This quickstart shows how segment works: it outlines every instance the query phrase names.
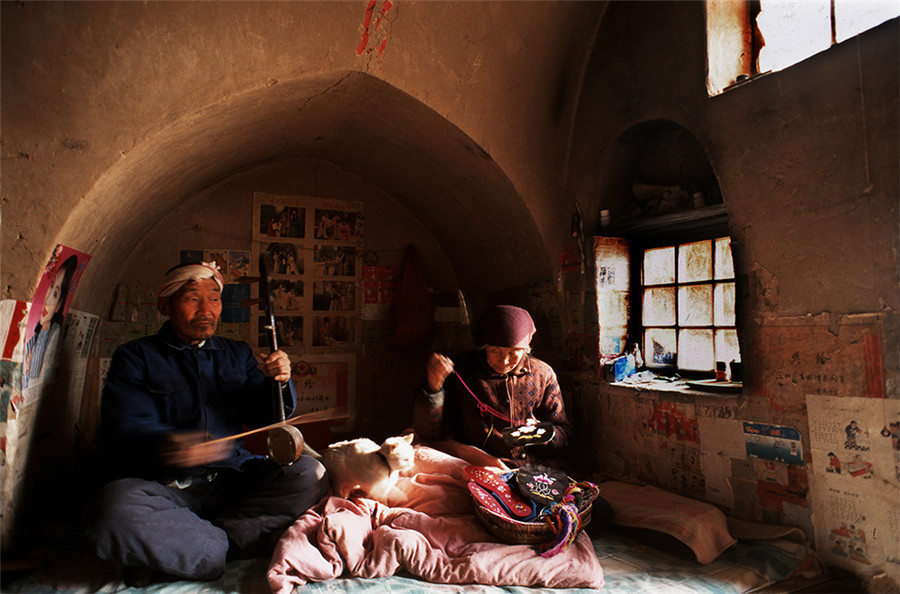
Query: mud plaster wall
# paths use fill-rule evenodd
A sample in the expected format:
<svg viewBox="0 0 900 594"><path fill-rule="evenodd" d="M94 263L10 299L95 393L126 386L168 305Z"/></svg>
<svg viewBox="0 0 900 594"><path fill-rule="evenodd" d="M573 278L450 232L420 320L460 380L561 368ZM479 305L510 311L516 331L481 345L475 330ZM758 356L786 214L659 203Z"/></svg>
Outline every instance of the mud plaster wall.
<svg viewBox="0 0 900 594"><path fill-rule="evenodd" d="M581 99L570 173L570 191L586 204L586 218L597 231L598 209L625 212L630 196L615 192L617 138L634 124L665 119L690 130L704 146L717 177L728 213L738 279L738 323L746 380L742 395L684 396L610 386L601 380L585 379L583 437L596 447L595 469L634 476L690 496L710 501L742 518L801 526L811 535L827 504L812 513L814 473L811 463L809 411L827 398L900 399L900 350L897 342L899 294L898 284L898 24L895 20L786 70L759 78L714 98L706 98L704 82L704 17L702 4L632 3L611 5L601 26ZM746 453L743 422L794 428L800 435L804 462L792 464L760 459ZM873 497L873 509L888 510L895 505L898 489L893 464L886 463L877 481L854 484ZM853 569L862 573L879 570L858 562ZM642 36L629 34L640 27Z"/></svg>
<svg viewBox="0 0 900 594"><path fill-rule="evenodd" d="M4 161L3 297L29 299L48 251L60 240L94 256L85 291L76 295L75 307L95 311L107 297L120 269L108 255L125 253L165 211L215 181L269 160L308 157L326 159L380 187L429 225L445 245L467 232L473 240L454 246L455 267L463 283L498 288L530 281L537 271L546 277L567 237L569 207L558 208L571 116L589 46L604 3L529 3L525 11L516 3L470 2L377 2L6 3L2 4Z"/></svg>

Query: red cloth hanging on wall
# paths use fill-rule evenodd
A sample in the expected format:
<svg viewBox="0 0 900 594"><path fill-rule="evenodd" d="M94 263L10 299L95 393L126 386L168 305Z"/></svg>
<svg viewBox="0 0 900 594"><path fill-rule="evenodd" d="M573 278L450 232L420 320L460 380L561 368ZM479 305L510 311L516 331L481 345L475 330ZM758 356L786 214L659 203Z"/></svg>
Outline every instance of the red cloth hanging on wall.
<svg viewBox="0 0 900 594"><path fill-rule="evenodd" d="M395 348L408 349L421 348L431 344L434 334L434 304L423 275L413 246L409 245L405 251L395 313L395 328L391 343Z"/></svg>

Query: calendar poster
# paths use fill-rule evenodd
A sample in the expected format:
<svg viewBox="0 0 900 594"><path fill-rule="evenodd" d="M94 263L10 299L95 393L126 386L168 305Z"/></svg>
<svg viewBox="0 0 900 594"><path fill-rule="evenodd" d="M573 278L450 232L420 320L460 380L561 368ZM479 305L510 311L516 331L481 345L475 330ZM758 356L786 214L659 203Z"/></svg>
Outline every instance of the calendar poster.
<svg viewBox="0 0 900 594"><path fill-rule="evenodd" d="M815 525L817 551L833 563L861 574L874 575L883 571L900 582L900 508L897 504L900 487L900 400L879 398L808 395L807 400L812 460L811 500Z"/></svg>
<svg viewBox="0 0 900 594"><path fill-rule="evenodd" d="M344 416L348 426L352 422L355 410L355 354L325 354L319 355L305 354L296 356L292 363L292 381L297 392L297 405L293 416L332 409L339 409L345 412Z"/></svg>

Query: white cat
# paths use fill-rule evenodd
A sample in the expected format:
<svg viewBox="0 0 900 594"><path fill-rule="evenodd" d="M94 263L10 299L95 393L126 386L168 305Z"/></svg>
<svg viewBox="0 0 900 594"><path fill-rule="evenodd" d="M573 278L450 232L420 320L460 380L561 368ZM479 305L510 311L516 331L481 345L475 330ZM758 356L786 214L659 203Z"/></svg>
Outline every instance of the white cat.
<svg viewBox="0 0 900 594"><path fill-rule="evenodd" d="M327 470L334 495L345 499L354 492L387 505L389 495L402 498L402 493L395 486L400 472L412 468L414 464L413 433L404 436L387 438L380 446L370 439L362 438L332 443L322 454L322 462Z"/></svg>

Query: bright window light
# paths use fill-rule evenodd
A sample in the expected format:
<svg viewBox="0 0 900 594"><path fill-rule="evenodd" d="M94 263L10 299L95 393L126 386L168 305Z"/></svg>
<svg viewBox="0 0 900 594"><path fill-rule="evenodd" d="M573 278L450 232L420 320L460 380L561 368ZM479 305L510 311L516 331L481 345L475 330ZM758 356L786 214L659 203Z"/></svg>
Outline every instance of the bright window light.
<svg viewBox="0 0 900 594"><path fill-rule="evenodd" d="M777 71L803 60L830 47L831 43L831 13L829 0L811 0L799 2L786 2L779 0L760 0L760 11L756 21L766 45L759 50L758 67L760 72Z"/></svg>
<svg viewBox="0 0 900 594"><path fill-rule="evenodd" d="M759 0L755 2L740 0L707 0L708 91L711 96L762 73L779 71L877 26L900 15L900 0Z"/></svg>
<svg viewBox="0 0 900 594"><path fill-rule="evenodd" d="M736 332L734 271L730 236L645 250L642 271L642 324L644 328L644 358L649 366L671 366L681 370L700 372L713 372L717 361L741 361Z"/></svg>
<svg viewBox="0 0 900 594"><path fill-rule="evenodd" d="M864 31L872 28L900 15L900 3L896 0L835 0L835 18L836 40L839 43Z"/></svg>

